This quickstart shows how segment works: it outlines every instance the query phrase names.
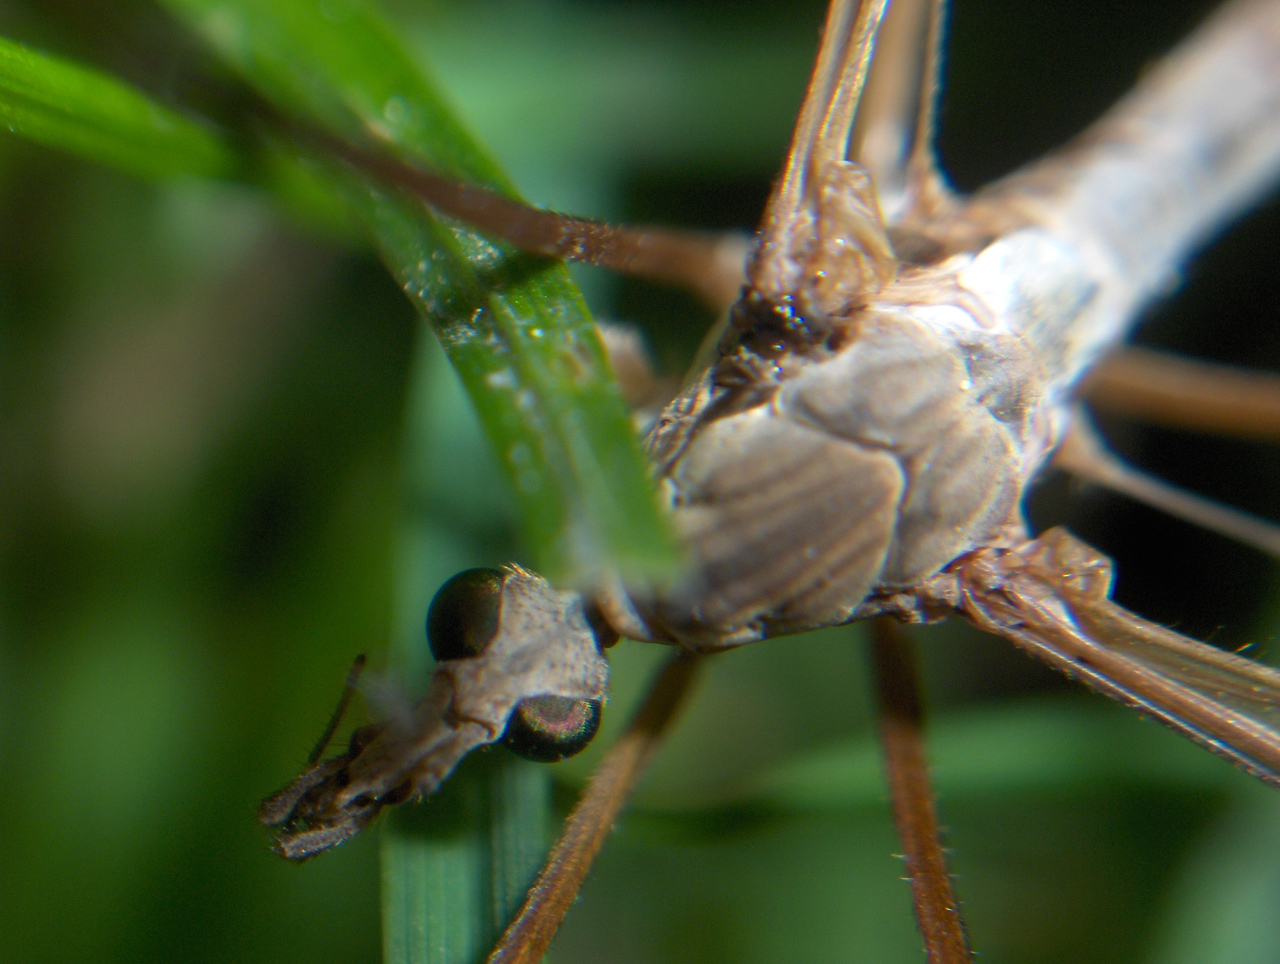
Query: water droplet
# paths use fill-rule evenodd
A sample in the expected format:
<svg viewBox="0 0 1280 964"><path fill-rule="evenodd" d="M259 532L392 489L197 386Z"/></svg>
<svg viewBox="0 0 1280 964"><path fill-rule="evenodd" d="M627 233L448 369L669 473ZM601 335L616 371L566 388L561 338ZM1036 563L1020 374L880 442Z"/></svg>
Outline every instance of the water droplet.
<svg viewBox="0 0 1280 964"><path fill-rule="evenodd" d="M393 95L388 99L384 105L382 113L384 118L392 125L398 125L403 122L407 111L406 103L401 95Z"/></svg>

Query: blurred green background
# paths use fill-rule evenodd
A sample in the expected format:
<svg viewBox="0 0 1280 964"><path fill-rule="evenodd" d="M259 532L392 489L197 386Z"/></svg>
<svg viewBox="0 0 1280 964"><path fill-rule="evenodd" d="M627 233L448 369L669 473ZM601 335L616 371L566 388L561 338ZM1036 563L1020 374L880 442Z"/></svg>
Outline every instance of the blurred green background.
<svg viewBox="0 0 1280 964"><path fill-rule="evenodd" d="M380 952L376 832L300 867L271 856L253 808L301 766L355 653L415 645L433 588L458 568L522 559L511 503L451 370L395 285L364 247L284 216L255 189L211 182L144 183L9 137L0 140L0 765L0 961L375 961ZM1155 726L1070 687L999 642L950 626L918 634L934 718L942 812L974 943L988 962L1280 962L1280 798ZM860 633L845 628L746 648L710 662L704 687L605 853L551 954L556 961L911 961L921 959L872 745ZM822 18L819 3L386 0L389 14L527 195L544 206L615 219L750 229L782 155ZM1059 143L1100 111L1208 8L1203 2L956 2L940 145L957 184L972 188ZM1249 551L1051 476L1032 499L1037 524L1063 522L1119 560L1118 599L1146 615L1232 648L1253 640L1264 659L1277 622L1274 567ZM1280 368L1280 212L1271 201L1188 269L1185 285L1144 325L1143 340L1223 360ZM116 72L177 105L196 101L181 66L201 49L140 3L10 0L0 5L0 34ZM1104 422L1117 447L1173 480L1275 519L1280 516L1280 460L1273 449ZM663 367L678 373L710 320L686 296L584 271L581 277L599 315L641 323ZM612 652L616 693L606 716L615 729L661 652L625 642ZM565 803L591 756L559 766Z"/></svg>

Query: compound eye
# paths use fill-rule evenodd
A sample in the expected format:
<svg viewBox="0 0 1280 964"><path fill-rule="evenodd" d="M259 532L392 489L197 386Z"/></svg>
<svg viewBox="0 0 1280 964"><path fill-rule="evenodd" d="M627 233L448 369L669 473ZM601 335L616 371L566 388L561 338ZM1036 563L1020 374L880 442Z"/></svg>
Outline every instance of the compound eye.
<svg viewBox="0 0 1280 964"><path fill-rule="evenodd" d="M555 762L577 754L587 746L599 728L602 712L602 700L579 700L557 696L548 695L528 698L517 704L501 740L504 745L523 758L538 762Z"/></svg>
<svg viewBox="0 0 1280 964"><path fill-rule="evenodd" d="M426 628L429 646L437 661L455 660L480 656L498 633L501 609L501 596L505 577L503 571L487 568L477 568L461 572L451 578L438 590L428 610Z"/></svg>

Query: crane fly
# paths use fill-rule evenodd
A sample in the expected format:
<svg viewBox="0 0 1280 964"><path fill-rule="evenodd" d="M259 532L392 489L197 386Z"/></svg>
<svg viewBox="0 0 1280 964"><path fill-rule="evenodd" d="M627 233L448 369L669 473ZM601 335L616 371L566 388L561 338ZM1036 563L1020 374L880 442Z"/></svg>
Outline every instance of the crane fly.
<svg viewBox="0 0 1280 964"><path fill-rule="evenodd" d="M1196 246L1266 188L1280 169L1280 3L1238 0L1220 11L1104 118L1069 147L966 198L951 191L932 152L941 3L833 0L789 153L740 278L715 243L676 232L614 228L537 211L369 150L300 131L356 167L526 249L696 286L713 300L743 281L710 360L655 417L644 441L661 497L686 548L685 566L668 581L634 582L602 572L587 589L560 590L527 569L471 570L449 580L432 603L427 630L438 665L427 693L407 717L358 728L344 753L313 764L261 807L283 856L305 860L359 833L384 807L432 793L470 750L500 741L532 759L558 760L583 748L596 730L609 672L602 651L623 638L670 645L679 650L650 704L607 761L570 827L498 960L536 960L693 673L697 655L812 629L875 617L891 774L910 778L915 705L891 625L960 616L1118 701L1156 719L1270 785L1280 787L1280 672L1148 622L1110 600L1110 561L1061 528L1031 536L1021 509L1026 488L1050 462L1280 555L1276 528L1174 489L1122 465L1098 443L1076 401L1081 380L1120 339ZM931 895L916 898L933 959L967 959L956 920L943 921L934 942L925 923ZM906 848L927 864L935 834L924 805L922 838ZM922 799L918 787L898 801L907 812Z"/></svg>

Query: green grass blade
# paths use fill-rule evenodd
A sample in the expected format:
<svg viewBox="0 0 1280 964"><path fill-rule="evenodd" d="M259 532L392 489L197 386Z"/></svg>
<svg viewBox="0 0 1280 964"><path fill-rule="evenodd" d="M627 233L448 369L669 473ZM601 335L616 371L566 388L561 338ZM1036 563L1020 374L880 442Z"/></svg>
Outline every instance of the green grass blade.
<svg viewBox="0 0 1280 964"><path fill-rule="evenodd" d="M235 154L216 134L198 123L161 106L130 85L92 69L36 51L0 37L0 123L13 134L151 179L185 175L228 176L237 168Z"/></svg>
<svg viewBox="0 0 1280 964"><path fill-rule="evenodd" d="M547 849L551 783L549 768L518 759L505 749L494 749L469 756L438 792L420 804L398 807L381 818L382 918L386 964L473 964L482 959L512 916L534 878ZM471 561L485 561L486 546L440 538L438 514L426 509L446 479L429 457L435 446L447 444L455 466L477 457L475 432L457 429L457 421L474 421L462 392L435 346L425 339L410 395L405 484L409 522L401 529L402 549L397 588L399 616L393 651L398 676L420 687L430 675L432 660L421 629L433 585L456 568ZM504 500L492 485L478 484L474 466L457 470L470 477L468 510L485 515L501 514Z"/></svg>
<svg viewBox="0 0 1280 964"><path fill-rule="evenodd" d="M389 815L383 835L382 866L384 960L389 964L472 964L483 959L516 911L538 871L546 849L550 805L546 770L503 751L477 754L465 761L441 790L421 806L401 807Z"/></svg>
<svg viewBox="0 0 1280 964"><path fill-rule="evenodd" d="M437 332L473 400L492 445L513 484L533 562L555 579L580 579L612 564L628 571L658 571L672 561L672 542L657 509L629 419L611 378L591 320L564 267L502 248L459 226L438 222L421 207L347 174L348 192L391 270ZM282 109L348 137L375 135L411 160L510 192L511 187L490 158L470 139L385 23L369 7L351 0L165 0L169 6L195 23L237 69Z"/></svg>
<svg viewBox="0 0 1280 964"><path fill-rule="evenodd" d="M420 207L336 166L327 173L363 219L390 269L438 334L470 395L488 435L514 486L527 541L539 565L554 576L584 577L604 565L654 569L672 554L628 416L611 381L593 325L564 268L499 247L457 225L441 223ZM350 138L373 134L411 159L508 191L512 187L452 117L387 27L366 7L341 0L222 0L168 0L169 6L192 20L232 64L282 110ZM390 816L383 840L384 953L390 963L459 964L480 959L511 917L536 873L545 848L549 781L544 771L497 751L467 759L438 796Z"/></svg>

